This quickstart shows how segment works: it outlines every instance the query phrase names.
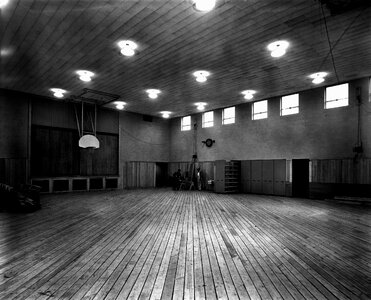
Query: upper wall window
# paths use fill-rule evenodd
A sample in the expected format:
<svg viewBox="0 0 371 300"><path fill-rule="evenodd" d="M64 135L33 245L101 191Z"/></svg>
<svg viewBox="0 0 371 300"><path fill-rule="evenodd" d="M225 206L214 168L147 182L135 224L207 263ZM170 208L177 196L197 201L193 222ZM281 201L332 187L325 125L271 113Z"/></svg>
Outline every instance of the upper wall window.
<svg viewBox="0 0 371 300"><path fill-rule="evenodd" d="M299 112L299 94L293 94L291 95L285 96L281 98L281 108L280 113L281 111L281 116L289 115L294 114L298 114Z"/></svg>
<svg viewBox="0 0 371 300"><path fill-rule="evenodd" d="M191 116L186 116L181 118L181 131L186 131L191 129Z"/></svg>
<svg viewBox="0 0 371 300"><path fill-rule="evenodd" d="M266 100L261 100L263 101L254 102L252 105L252 119L254 120L263 119L268 117L268 101Z"/></svg>
<svg viewBox="0 0 371 300"><path fill-rule="evenodd" d="M223 109L222 116L222 124L230 124L235 123L235 107L231 107Z"/></svg>
<svg viewBox="0 0 371 300"><path fill-rule="evenodd" d="M327 87L325 91L325 109L329 109L339 107L348 106L349 102L349 90L348 83L344 84L334 86L328 87Z"/></svg>
<svg viewBox="0 0 371 300"><path fill-rule="evenodd" d="M213 111L208 111L210 112L206 112L202 114L202 127L204 128L208 127L212 127L214 125L213 116Z"/></svg>

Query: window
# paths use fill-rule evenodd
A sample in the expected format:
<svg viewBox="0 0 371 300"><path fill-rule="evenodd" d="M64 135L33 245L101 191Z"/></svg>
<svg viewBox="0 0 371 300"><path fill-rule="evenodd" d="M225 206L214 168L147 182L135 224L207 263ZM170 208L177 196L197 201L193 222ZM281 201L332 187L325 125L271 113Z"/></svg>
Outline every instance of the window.
<svg viewBox="0 0 371 300"><path fill-rule="evenodd" d="M329 109L339 107L348 106L348 85L347 83L345 84L337 85L335 86L327 87L325 91L325 109Z"/></svg>
<svg viewBox="0 0 371 300"><path fill-rule="evenodd" d="M203 113L202 118L202 127L204 128L208 127L212 127L214 123L213 122L213 111L211 111Z"/></svg>
<svg viewBox="0 0 371 300"><path fill-rule="evenodd" d="M281 116L289 115L294 114L298 114L299 112L299 94L293 94L291 95L285 96L281 98Z"/></svg>
<svg viewBox="0 0 371 300"><path fill-rule="evenodd" d="M231 124L235 123L235 107L231 107L223 109L222 118L222 124Z"/></svg>
<svg viewBox="0 0 371 300"><path fill-rule="evenodd" d="M191 116L186 116L181 118L181 131L186 131L191 129Z"/></svg>
<svg viewBox="0 0 371 300"><path fill-rule="evenodd" d="M254 102L252 105L252 119L254 120L263 119L268 117L268 111L267 100L261 100L263 101Z"/></svg>

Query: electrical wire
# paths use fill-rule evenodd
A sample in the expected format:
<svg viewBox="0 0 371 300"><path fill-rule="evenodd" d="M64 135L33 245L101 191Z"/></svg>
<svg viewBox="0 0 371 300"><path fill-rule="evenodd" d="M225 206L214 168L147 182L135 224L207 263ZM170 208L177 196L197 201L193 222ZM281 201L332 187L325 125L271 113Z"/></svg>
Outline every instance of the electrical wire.
<svg viewBox="0 0 371 300"><path fill-rule="evenodd" d="M358 18L363 14L365 10L363 8L360 13L355 16L350 23L344 30L340 36L332 46L332 50L334 50L337 45L341 40L346 33L353 25ZM323 60L321 64L319 69L322 69L323 66L327 60L327 59L331 52L329 51L325 58ZM321 7L322 9L322 6Z"/></svg>
<svg viewBox="0 0 371 300"><path fill-rule="evenodd" d="M326 33L327 40L329 45L331 57L333 67L336 77L338 83L340 82L336 67L333 52L333 48L332 48L330 39L329 34L326 17L325 14L324 10L322 5L321 4L321 9L323 17Z"/></svg>

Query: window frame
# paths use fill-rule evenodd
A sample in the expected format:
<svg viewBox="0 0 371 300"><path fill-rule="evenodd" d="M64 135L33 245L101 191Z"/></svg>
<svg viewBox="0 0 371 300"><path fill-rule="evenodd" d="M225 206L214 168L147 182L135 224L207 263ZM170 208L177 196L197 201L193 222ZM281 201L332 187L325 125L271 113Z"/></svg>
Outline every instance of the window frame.
<svg viewBox="0 0 371 300"><path fill-rule="evenodd" d="M191 116L183 116L185 117L181 117L181 131L187 131L191 130ZM184 120L185 118L189 118L189 124L184 125ZM189 125L189 129L188 127Z"/></svg>
<svg viewBox="0 0 371 300"><path fill-rule="evenodd" d="M345 107L349 106L349 83L343 83L341 84L334 85L326 87L325 86L324 93L324 109L332 109L336 108ZM328 100L327 97L327 91L329 88L333 88L338 86L342 86L345 85L347 86L347 97L345 98L337 99L332 99ZM328 107L327 103L335 103L339 101L345 100L346 99L346 104L337 106Z"/></svg>
<svg viewBox="0 0 371 300"><path fill-rule="evenodd" d="M251 107L252 115L252 120L258 120L267 119L268 117L268 100L261 100L259 101L253 102ZM254 113L254 107L256 103L262 103L260 102L265 102L266 104L266 111L261 112L257 113ZM261 114L266 114L266 116L261 118L256 118L255 116L259 115L263 115Z"/></svg>
<svg viewBox="0 0 371 300"><path fill-rule="evenodd" d="M224 125L235 124L236 120L236 107L234 106L230 106L232 107L223 108L222 113L222 125ZM233 107L233 117L225 118L225 111L228 109L232 109Z"/></svg>
<svg viewBox="0 0 371 300"><path fill-rule="evenodd" d="M209 128L214 126L214 111L207 111L209 112L204 112L202 115L202 128ZM211 121L205 121L205 118L206 114L210 114L211 112Z"/></svg>
<svg viewBox="0 0 371 300"><path fill-rule="evenodd" d="M284 96L281 97L280 106L280 116L287 116L297 114L299 114L300 110L300 95L299 93L296 93L292 94ZM297 94L297 106L288 107L284 109L283 110L283 106L284 98L285 98L293 96L296 96ZM295 109L297 108L297 112L289 112ZM290 113L284 113L285 111Z"/></svg>

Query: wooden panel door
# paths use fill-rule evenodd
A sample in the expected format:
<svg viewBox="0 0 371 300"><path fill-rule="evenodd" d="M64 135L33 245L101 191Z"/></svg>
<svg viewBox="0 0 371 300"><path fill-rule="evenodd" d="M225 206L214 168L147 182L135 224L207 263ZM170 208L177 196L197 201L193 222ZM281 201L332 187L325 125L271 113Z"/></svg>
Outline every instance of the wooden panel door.
<svg viewBox="0 0 371 300"><path fill-rule="evenodd" d="M241 189L243 193L251 193L251 161L247 160L245 161L241 161Z"/></svg>
<svg viewBox="0 0 371 300"><path fill-rule="evenodd" d="M274 160L274 195L276 195L285 196L286 192L286 160L282 159L284 160Z"/></svg>
<svg viewBox="0 0 371 300"><path fill-rule="evenodd" d="M223 160L217 160L215 163L216 168L215 181L214 180L215 186L215 192L220 193L224 193L225 191L225 161Z"/></svg>
<svg viewBox="0 0 371 300"><path fill-rule="evenodd" d="M270 195L274 193L273 182L273 160L263 160L262 163L262 193L265 194L270 194Z"/></svg>
<svg viewBox="0 0 371 300"><path fill-rule="evenodd" d="M253 160L255 161L251 161L251 191L252 193L261 194L262 192L262 161L260 160Z"/></svg>

